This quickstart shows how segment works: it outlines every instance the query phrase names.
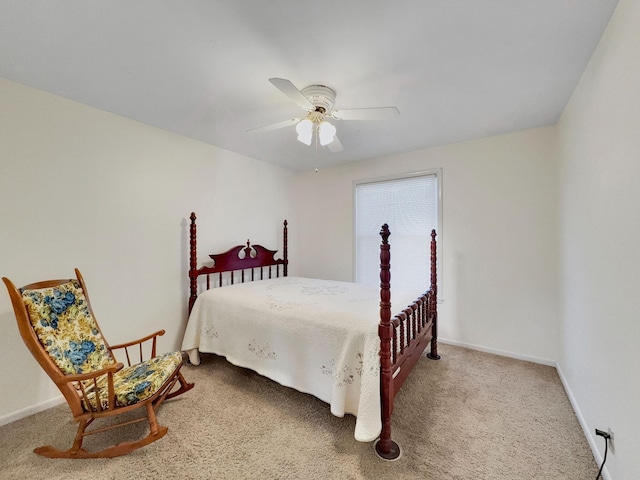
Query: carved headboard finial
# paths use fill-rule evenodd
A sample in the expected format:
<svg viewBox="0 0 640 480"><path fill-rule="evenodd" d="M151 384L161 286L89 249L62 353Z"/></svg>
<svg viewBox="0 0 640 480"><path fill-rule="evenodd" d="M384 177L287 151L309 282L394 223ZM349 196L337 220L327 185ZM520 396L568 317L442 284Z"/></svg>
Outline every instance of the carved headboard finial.
<svg viewBox="0 0 640 480"><path fill-rule="evenodd" d="M245 254L245 258L251 258L251 247L249 239L248 239L246 243L247 246L244 249Z"/></svg>

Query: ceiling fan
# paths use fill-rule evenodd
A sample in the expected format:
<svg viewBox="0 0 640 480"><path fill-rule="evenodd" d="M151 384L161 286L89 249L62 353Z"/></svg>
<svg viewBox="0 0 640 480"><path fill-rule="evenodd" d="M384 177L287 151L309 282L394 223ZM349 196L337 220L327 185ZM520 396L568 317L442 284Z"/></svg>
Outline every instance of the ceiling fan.
<svg viewBox="0 0 640 480"><path fill-rule="evenodd" d="M386 120L394 118L400 113L396 107L380 107L334 110L336 92L332 88L322 85L311 85L299 90L290 80L279 78L270 78L269 80L272 84L304 110L308 113L301 117L293 118L265 126L249 130L251 132L265 132L289 126L296 125L297 139L303 143L310 145L315 135L316 140L323 146L327 146L332 153L342 152L343 147L336 134L336 128L327 119L344 120Z"/></svg>

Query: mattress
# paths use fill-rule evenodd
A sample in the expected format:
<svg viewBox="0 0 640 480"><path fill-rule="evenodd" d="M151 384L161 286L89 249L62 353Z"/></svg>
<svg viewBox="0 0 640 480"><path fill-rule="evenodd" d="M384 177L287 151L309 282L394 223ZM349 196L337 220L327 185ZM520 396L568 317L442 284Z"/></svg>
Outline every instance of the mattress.
<svg viewBox="0 0 640 480"><path fill-rule="evenodd" d="M374 441L381 432L379 340L378 333L380 293L378 286L296 277L282 277L214 288L199 295L190 314L182 345L191 362L196 365L200 363L199 352L221 355L233 364L250 369L283 385L314 396L329 404L332 414L340 417L349 414L356 416L355 439L364 442ZM421 292L400 292L392 291L392 312L397 313L417 298Z"/></svg>

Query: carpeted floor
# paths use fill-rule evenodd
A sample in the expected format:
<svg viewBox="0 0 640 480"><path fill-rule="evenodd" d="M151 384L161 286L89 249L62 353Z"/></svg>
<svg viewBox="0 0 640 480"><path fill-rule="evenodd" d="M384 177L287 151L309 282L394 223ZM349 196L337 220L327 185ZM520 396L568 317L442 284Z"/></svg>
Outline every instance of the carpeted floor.
<svg viewBox="0 0 640 480"><path fill-rule="evenodd" d="M374 454L372 444L353 440L354 417L337 418L330 414L329 407L313 397L278 385L252 372L235 367L219 357L204 354L201 366L184 365L183 371L187 380L196 382L196 387L185 395L166 402L159 411L159 421L170 428L165 438L123 457L112 459L72 460L46 459L31 452L37 446L49 444L68 449L77 430L65 404L0 428L0 479L170 479L425 479L429 480L476 479L538 480L543 479L595 479L598 468L554 368L440 344L442 360L435 362L422 357L396 399L392 434L403 450L402 458L391 463L379 459ZM97 448L146 435L146 425L142 423L87 438L85 448Z"/></svg>

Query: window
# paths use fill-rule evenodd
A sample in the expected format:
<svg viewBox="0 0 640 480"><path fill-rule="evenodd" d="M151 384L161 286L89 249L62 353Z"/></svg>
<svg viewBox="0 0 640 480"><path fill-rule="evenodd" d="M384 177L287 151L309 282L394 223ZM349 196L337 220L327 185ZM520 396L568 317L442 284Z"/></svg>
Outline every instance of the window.
<svg viewBox="0 0 640 480"><path fill-rule="evenodd" d="M391 234L389 241L391 248L391 284L394 289L427 290L430 284L430 250L431 232L434 228L439 234L441 217L440 197L441 171L433 171L397 178L354 182L355 210L355 282L376 285L380 284L379 252L381 240L379 232L383 223L388 223Z"/></svg>

